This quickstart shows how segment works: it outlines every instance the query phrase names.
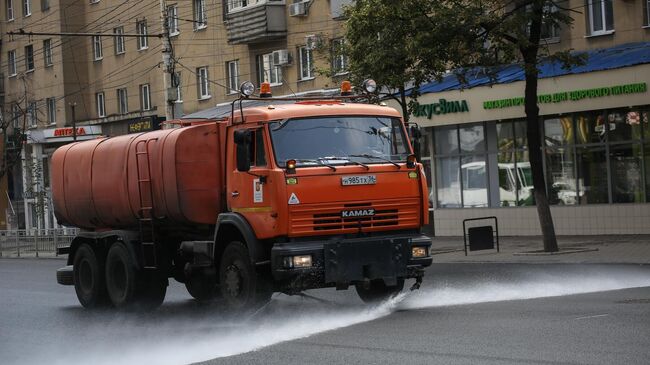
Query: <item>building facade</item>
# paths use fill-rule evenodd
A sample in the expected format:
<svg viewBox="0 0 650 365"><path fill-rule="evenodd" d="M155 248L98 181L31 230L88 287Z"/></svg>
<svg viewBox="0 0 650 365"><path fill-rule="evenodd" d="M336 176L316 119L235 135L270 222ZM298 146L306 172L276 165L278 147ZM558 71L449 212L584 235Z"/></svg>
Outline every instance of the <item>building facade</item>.
<svg viewBox="0 0 650 365"><path fill-rule="evenodd" d="M648 1L597 1L569 0L565 8L584 10L571 14L575 21L571 27L546 29L545 35L550 51L572 49L589 54L587 64L568 71L553 63L542 65L538 89L546 185L557 234L570 235L650 233L650 92L650 17ZM528 158L525 115L523 101L525 81L520 67L514 65L498 73L496 85L480 75L473 75L469 85L461 86L453 76L424 86L411 120L424 127L426 142L423 157L429 179L432 228L437 236L462 236L462 219L495 216L499 218L499 232L504 235L541 235L532 193L532 178Z"/></svg>
<svg viewBox="0 0 650 365"><path fill-rule="evenodd" d="M270 81L274 95L288 95L331 87L345 74L346 60L336 52L342 34L341 23L342 6L351 1L337 0L213 0L114 2L106 0L79 1L75 0L2 0L2 78L6 92L3 104L3 116L10 123L4 139L11 142L5 149L18 158L8 172L9 184L7 195L14 208L19 207L13 228L48 228L57 227L51 204L49 181L49 159L56 148L71 141L141 132L159 128L167 116L175 118L236 99L241 81L252 80L257 86L263 81ZM169 81L165 83L163 52L171 56ZM6 35L21 32L49 33L49 35ZM333 70L334 77L323 77L319 70ZM170 48L162 39L168 28ZM84 33L80 37L69 33Z"/></svg>

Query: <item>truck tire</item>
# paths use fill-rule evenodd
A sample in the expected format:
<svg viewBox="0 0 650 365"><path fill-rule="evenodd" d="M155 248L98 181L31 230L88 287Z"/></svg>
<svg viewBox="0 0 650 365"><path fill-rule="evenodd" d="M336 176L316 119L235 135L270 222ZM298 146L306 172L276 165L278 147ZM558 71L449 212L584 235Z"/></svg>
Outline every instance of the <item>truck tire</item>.
<svg viewBox="0 0 650 365"><path fill-rule="evenodd" d="M104 268L94 251L88 244L84 243L76 250L73 262L73 280L76 294L80 303L86 308L94 308L104 306L107 302L107 295L104 277Z"/></svg>
<svg viewBox="0 0 650 365"><path fill-rule="evenodd" d="M106 286L110 300L115 307L119 308L141 310L146 310L155 309L163 302L166 292L167 285L166 280L161 274L156 271L148 272L137 271L135 261L123 242L117 242L112 244L108 252L106 262Z"/></svg>
<svg viewBox="0 0 650 365"><path fill-rule="evenodd" d="M396 286L386 286L383 280L380 279L376 280L372 280L368 288L366 288L361 284L355 285L357 293L363 302L368 303L374 303L382 301L390 298L396 295L403 289L404 285L404 279L398 279Z"/></svg>
<svg viewBox="0 0 650 365"><path fill-rule="evenodd" d="M251 309L261 304L269 301L272 293L266 279L259 275L251 263L247 247L239 241L232 241L226 246L221 259L219 270L220 293L229 309L236 311Z"/></svg>

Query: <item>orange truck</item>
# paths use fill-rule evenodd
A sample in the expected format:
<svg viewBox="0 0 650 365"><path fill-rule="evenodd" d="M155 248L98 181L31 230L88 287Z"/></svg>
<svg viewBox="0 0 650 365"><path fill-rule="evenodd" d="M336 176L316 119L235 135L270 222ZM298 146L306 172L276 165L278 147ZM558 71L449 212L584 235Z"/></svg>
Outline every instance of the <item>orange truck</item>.
<svg viewBox="0 0 650 365"><path fill-rule="evenodd" d="M51 166L53 199L56 217L63 224L82 228L70 245L59 250L69 255L67 265L57 271L57 282L73 286L83 307L111 305L120 308L155 308L163 302L170 277L182 283L196 300L219 299L233 309L249 308L269 299L273 292L296 294L308 289L335 287L342 290L354 285L362 301L373 301L388 297L403 289L405 279L416 278L414 287L419 287L425 268L431 264L430 239L420 231L428 222L427 186L422 166L415 159L406 127L399 113L390 107L353 102L352 96L293 100L253 97L251 83L244 83L241 98L233 102L230 117L218 120L175 120L181 127L66 144L55 151ZM243 108L247 100L268 100L263 106Z"/></svg>

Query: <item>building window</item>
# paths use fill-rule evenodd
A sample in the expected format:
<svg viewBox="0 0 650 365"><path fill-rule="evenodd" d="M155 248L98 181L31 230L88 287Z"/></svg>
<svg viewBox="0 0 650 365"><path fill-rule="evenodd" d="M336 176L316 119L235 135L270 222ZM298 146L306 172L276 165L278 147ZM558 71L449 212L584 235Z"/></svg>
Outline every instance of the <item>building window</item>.
<svg viewBox="0 0 650 365"><path fill-rule="evenodd" d="M612 0L587 0L587 18L589 35L597 35L609 33L614 30L614 24Z"/></svg>
<svg viewBox="0 0 650 365"><path fill-rule="evenodd" d="M50 9L50 0L41 0L41 9L42 11L46 11Z"/></svg>
<svg viewBox="0 0 650 365"><path fill-rule="evenodd" d="M229 12L258 4L258 3L262 3L266 0L228 0L228 12Z"/></svg>
<svg viewBox="0 0 650 365"><path fill-rule="evenodd" d="M30 128L31 127L36 127L37 125L37 113L36 102L31 102L28 104L27 111L27 120Z"/></svg>
<svg viewBox="0 0 650 365"><path fill-rule="evenodd" d="M205 0L193 0L194 26L194 29L197 30L205 28L207 25L207 19L205 7Z"/></svg>
<svg viewBox="0 0 650 365"><path fill-rule="evenodd" d="M115 48L115 54L117 55L126 53L125 52L125 37L123 36L124 32L124 28L121 26L113 29L113 31L116 36L114 36Z"/></svg>
<svg viewBox="0 0 650 365"><path fill-rule="evenodd" d="M643 1L644 9L644 26L650 26L650 0L645 0Z"/></svg>
<svg viewBox="0 0 650 365"><path fill-rule="evenodd" d="M312 50L304 46L299 48L300 64L300 79L305 80L314 79L313 68L313 55Z"/></svg>
<svg viewBox="0 0 650 365"><path fill-rule="evenodd" d="M128 113L128 104L127 89L125 88L124 88L117 89L117 91L118 111L120 114L124 114Z"/></svg>
<svg viewBox="0 0 650 365"><path fill-rule="evenodd" d="M140 92L141 110L146 111L151 109L150 87L149 84L142 84L144 85L140 85Z"/></svg>
<svg viewBox="0 0 650 365"><path fill-rule="evenodd" d="M22 0L23 8L23 16L26 17L31 15L31 0Z"/></svg>
<svg viewBox="0 0 650 365"><path fill-rule="evenodd" d="M178 10L177 5L172 5L167 7L168 27L170 35L171 36L175 36L179 34L180 33L178 21Z"/></svg>
<svg viewBox="0 0 650 365"><path fill-rule="evenodd" d="M173 86L177 87L176 88L176 98L175 102L177 103L181 103L183 102L182 97L181 72L176 72L174 75L173 82Z"/></svg>
<svg viewBox="0 0 650 365"><path fill-rule="evenodd" d="M13 105L12 103L12 114L13 128L16 129L20 129L22 125L22 113L20 108L18 104L14 103Z"/></svg>
<svg viewBox="0 0 650 365"><path fill-rule="evenodd" d="M8 51L8 74L11 78L11 76L16 76L17 74L16 53L15 49L10 51Z"/></svg>
<svg viewBox="0 0 650 365"><path fill-rule="evenodd" d="M47 39L43 41L43 49L44 57L45 67L52 66L53 64L53 55L51 39Z"/></svg>
<svg viewBox="0 0 650 365"><path fill-rule="evenodd" d="M102 42L101 36L94 36L92 37L93 45L93 59L96 61L101 60L103 57Z"/></svg>
<svg viewBox="0 0 650 365"><path fill-rule="evenodd" d="M228 89L227 94L239 93L239 71L238 62L239 61L236 60L227 62Z"/></svg>
<svg viewBox="0 0 650 365"><path fill-rule="evenodd" d="M485 129L483 124L443 127L434 129L437 198L437 206L442 208L447 207L487 207L489 203L487 163L488 157L486 152Z"/></svg>
<svg viewBox="0 0 650 365"><path fill-rule="evenodd" d="M56 99L52 97L53 98L48 98L46 99L47 111L48 123L51 124L56 124Z"/></svg>
<svg viewBox="0 0 650 365"><path fill-rule="evenodd" d="M6 19L7 21L11 21L14 20L14 15L13 0L5 0L6 2Z"/></svg>
<svg viewBox="0 0 650 365"><path fill-rule="evenodd" d="M26 71L33 71L34 69L34 62L33 45L27 45L29 46L25 46L25 65Z"/></svg>
<svg viewBox="0 0 650 365"><path fill-rule="evenodd" d="M341 39L336 39L332 40L332 70L336 75L343 74L347 73L348 64L348 60L344 53L344 39L340 38Z"/></svg>
<svg viewBox="0 0 650 365"><path fill-rule="evenodd" d="M498 150L497 158L499 206L512 206L533 205L533 191L532 172L529 160L527 145L527 125L525 120L496 123L497 146Z"/></svg>
<svg viewBox="0 0 650 365"><path fill-rule="evenodd" d="M106 116L105 103L105 96L104 92L100 92L95 94L96 98L96 102L97 110L98 117L104 117ZM119 90L118 92L118 97L119 95Z"/></svg>
<svg viewBox="0 0 650 365"><path fill-rule="evenodd" d="M547 4L544 8L544 15L543 15L541 31L540 39L546 42L559 42L560 35L559 30L559 24L553 20L552 15L558 11L556 6Z"/></svg>
<svg viewBox="0 0 650 365"><path fill-rule="evenodd" d="M273 61L272 53L267 53L269 54L258 55L257 59L258 67L258 75L259 83L265 82L269 82L273 86L282 85L282 68L274 66Z"/></svg>
<svg viewBox="0 0 650 365"><path fill-rule="evenodd" d="M211 97L210 92L209 85L209 81L208 66L202 67L197 69L197 80L199 99L207 99Z"/></svg>
<svg viewBox="0 0 650 365"><path fill-rule="evenodd" d="M146 20L141 20L143 21L138 21L136 24L137 34L141 35L143 36L137 37L137 42L138 50L143 50L148 48L148 38L146 37L147 33L147 27Z"/></svg>

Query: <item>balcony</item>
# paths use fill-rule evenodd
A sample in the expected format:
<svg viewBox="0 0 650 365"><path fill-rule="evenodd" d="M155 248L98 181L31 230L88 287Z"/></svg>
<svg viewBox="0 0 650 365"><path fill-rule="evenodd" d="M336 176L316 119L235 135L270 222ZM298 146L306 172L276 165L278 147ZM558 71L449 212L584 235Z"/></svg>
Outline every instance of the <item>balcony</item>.
<svg viewBox="0 0 650 365"><path fill-rule="evenodd" d="M226 25L229 44L246 44L257 43L286 37L287 33L287 29L285 1L278 1L268 0L266 1L258 1L253 5L244 6L239 8L235 8L229 11L226 17Z"/></svg>

